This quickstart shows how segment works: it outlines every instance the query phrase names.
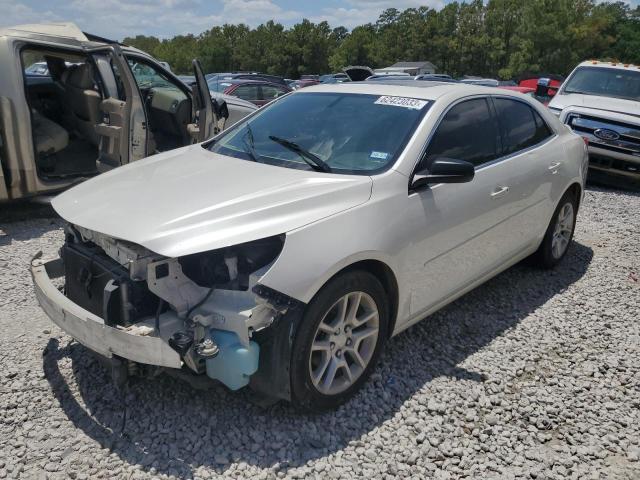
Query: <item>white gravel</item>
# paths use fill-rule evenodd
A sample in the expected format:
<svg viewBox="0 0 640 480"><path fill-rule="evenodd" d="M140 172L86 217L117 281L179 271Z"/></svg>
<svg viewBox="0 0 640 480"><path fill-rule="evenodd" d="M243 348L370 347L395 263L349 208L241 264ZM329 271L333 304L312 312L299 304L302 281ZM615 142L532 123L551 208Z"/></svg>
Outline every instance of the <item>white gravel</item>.
<svg viewBox="0 0 640 480"><path fill-rule="evenodd" d="M59 226L47 210L14 209L10 219L5 205L0 212L0 478L284 478L432 478L639 479L640 470L640 194L590 188L578 220L576 240L563 264L553 272L540 271L523 265L516 266L390 342L372 381L355 399L335 412L310 417L281 404L264 410L248 402L246 394L232 394L219 387L199 392L173 378L136 381L123 392L115 392L104 369L80 346L51 324L36 304L27 267L29 258L40 249L53 253L63 239ZM19 216L36 213L40 218L20 221Z"/></svg>

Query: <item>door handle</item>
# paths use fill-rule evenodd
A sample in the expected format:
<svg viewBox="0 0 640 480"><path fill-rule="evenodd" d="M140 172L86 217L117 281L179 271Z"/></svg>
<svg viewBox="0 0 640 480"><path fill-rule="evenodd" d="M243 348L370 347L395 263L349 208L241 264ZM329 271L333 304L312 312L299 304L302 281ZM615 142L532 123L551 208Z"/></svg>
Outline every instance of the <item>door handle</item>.
<svg viewBox="0 0 640 480"><path fill-rule="evenodd" d="M499 186L490 194L492 198L498 198L503 196L507 194L509 190L509 187L505 186Z"/></svg>
<svg viewBox="0 0 640 480"><path fill-rule="evenodd" d="M558 169L562 164L562 162L556 162L549 165L548 170L554 175L558 173Z"/></svg>

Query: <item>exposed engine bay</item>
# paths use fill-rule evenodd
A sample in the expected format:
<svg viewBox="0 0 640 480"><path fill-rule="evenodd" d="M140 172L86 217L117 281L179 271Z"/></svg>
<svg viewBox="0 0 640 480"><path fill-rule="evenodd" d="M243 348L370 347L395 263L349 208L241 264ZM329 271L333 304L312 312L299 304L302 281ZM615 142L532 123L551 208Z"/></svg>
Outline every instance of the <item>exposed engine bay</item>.
<svg viewBox="0 0 640 480"><path fill-rule="evenodd" d="M166 258L137 245L69 224L66 229L66 241L61 250L65 276L64 295L77 305L103 319L105 325L138 336L159 337L178 353L184 367L196 374L204 374L223 383L232 390L245 386L258 368L260 346L254 336L268 327L291 306L284 299L267 299L263 287L257 283L283 249L284 235L276 236L221 249L175 258Z"/></svg>

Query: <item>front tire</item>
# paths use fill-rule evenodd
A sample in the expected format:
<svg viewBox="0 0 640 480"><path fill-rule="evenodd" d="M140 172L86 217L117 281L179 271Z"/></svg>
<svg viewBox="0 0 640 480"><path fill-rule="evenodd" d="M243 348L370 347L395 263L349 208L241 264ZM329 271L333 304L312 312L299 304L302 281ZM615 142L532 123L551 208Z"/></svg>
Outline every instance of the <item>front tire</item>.
<svg viewBox="0 0 640 480"><path fill-rule="evenodd" d="M535 263L541 267L549 269L557 265L566 254L572 240L575 228L577 213L577 201L573 192L567 191L561 199L556 209L540 246L534 255Z"/></svg>
<svg viewBox="0 0 640 480"><path fill-rule="evenodd" d="M389 318L386 292L377 278L366 271L352 271L340 275L329 281L309 304L294 340L291 363L292 402L303 409L318 411L337 408L359 390L370 374L380 355L387 337Z"/></svg>

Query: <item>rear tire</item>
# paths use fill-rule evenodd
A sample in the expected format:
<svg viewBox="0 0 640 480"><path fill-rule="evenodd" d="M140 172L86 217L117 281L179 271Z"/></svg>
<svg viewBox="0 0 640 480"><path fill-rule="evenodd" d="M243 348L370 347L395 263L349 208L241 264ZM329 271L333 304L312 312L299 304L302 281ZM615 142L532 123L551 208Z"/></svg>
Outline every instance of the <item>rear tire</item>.
<svg viewBox="0 0 640 480"><path fill-rule="evenodd" d="M388 327L388 302L385 290L378 279L367 271L352 271L340 275L329 281L309 304L294 340L291 362L291 376L292 404L305 410L318 411L337 408L359 390L371 373L380 355L387 337Z"/></svg>
<svg viewBox="0 0 640 480"><path fill-rule="evenodd" d="M542 268L549 269L555 267L565 256L571 243L574 233L577 214L577 201L572 191L567 191L561 199L553 215L542 242L540 246L532 257L533 263Z"/></svg>

